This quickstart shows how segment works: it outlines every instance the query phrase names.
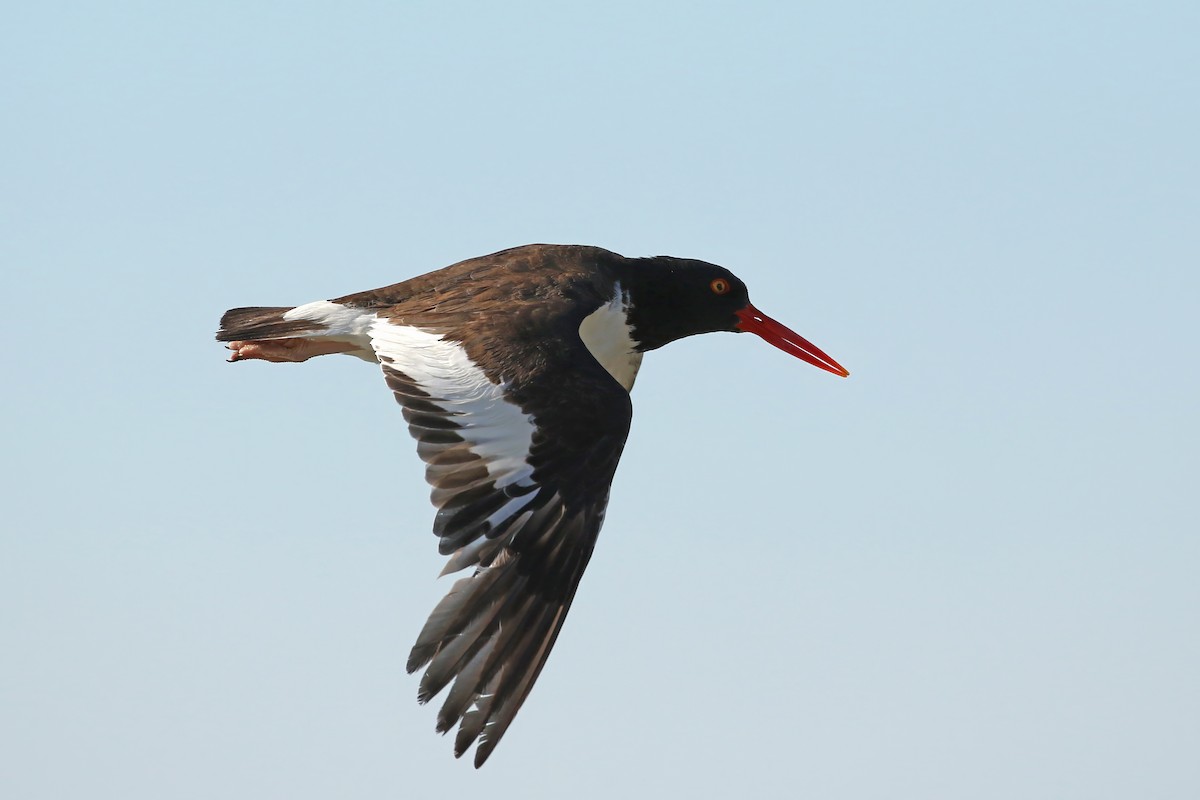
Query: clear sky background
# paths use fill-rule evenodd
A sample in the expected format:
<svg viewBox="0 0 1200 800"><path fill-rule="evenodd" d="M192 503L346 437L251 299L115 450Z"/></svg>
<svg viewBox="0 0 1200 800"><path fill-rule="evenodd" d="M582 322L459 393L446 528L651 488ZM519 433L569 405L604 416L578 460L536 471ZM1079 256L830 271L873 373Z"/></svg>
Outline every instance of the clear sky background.
<svg viewBox="0 0 1200 800"><path fill-rule="evenodd" d="M0 247L5 361L0 562L0 796L7 798L648 797L931 798L1179 798L1200 796L1200 457L1196 329L1200 296L1200 5L1193 2L809 3L271 3L8 3L0 25ZM602 538L552 659L505 741L482 772L455 760L402 664L428 612L444 591L422 469L391 396L369 365L340 356L299 365L227 364L212 332L228 306L296 304L387 284L469 257L532 241L594 243L628 255L673 254L723 263L748 282L755 304L807 336L853 371L841 381L746 336L698 336L647 356L635 393L635 420Z"/></svg>

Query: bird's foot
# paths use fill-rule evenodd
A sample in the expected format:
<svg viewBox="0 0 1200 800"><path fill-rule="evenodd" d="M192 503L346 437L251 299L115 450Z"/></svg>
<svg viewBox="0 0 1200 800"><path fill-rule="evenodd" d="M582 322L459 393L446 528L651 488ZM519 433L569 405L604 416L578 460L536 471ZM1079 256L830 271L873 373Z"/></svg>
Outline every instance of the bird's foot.
<svg viewBox="0 0 1200 800"><path fill-rule="evenodd" d="M288 338L256 341L232 341L226 346L233 352L228 361L232 362L257 359L274 363L303 362L315 356L347 352L355 349L353 345L345 342L324 341L302 338Z"/></svg>

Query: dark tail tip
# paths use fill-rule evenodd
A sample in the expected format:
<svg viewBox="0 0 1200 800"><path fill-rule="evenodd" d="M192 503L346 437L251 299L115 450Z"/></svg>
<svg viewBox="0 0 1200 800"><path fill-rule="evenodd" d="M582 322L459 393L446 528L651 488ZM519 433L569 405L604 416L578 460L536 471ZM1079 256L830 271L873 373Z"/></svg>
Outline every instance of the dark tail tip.
<svg viewBox="0 0 1200 800"><path fill-rule="evenodd" d="M311 331L313 325L311 321L283 319L283 315L293 307L245 307L232 309L224 313L220 322L220 328L216 334L216 340L221 342L281 338Z"/></svg>

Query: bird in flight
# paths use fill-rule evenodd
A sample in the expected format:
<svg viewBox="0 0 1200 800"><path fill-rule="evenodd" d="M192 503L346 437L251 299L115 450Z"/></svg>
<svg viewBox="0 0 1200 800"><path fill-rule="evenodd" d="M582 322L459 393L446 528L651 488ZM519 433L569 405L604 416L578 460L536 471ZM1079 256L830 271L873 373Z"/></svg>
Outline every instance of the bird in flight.
<svg viewBox="0 0 1200 800"><path fill-rule="evenodd" d="M823 351L751 305L745 284L725 268L698 260L669 257L627 258L595 246L536 244L470 259L388 287L292 307L239 307L224 313L217 336L232 352L230 361L302 362L316 356L343 352L377 364L400 405L431 484L440 554L449 557L442 574L470 570L433 609L407 659L408 673L424 668L418 699L424 704L450 686L436 720L441 734L458 725L454 751L459 757L477 741L474 764L481 767L506 732L541 671L563 623L600 531L612 479L631 424L631 391L644 353L686 336L711 332L750 332L803 361L843 377L850 374Z"/></svg>

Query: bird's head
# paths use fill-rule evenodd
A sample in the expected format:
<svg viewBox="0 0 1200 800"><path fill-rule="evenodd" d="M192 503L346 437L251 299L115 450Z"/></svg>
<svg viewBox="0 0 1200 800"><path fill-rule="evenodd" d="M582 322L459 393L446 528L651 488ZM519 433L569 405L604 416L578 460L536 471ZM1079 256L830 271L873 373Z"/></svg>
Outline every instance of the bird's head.
<svg viewBox="0 0 1200 800"><path fill-rule="evenodd" d="M784 325L762 313L750 303L747 288L743 282L724 267L697 260L666 257L641 259L643 265L630 276L631 307L629 315L634 337L642 351L652 350L683 337L710 332L752 332L778 348L808 363L843 377L848 376L848 371L817 347Z"/></svg>

